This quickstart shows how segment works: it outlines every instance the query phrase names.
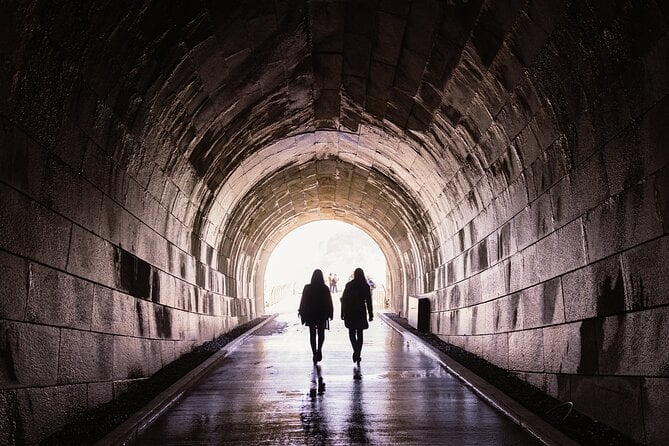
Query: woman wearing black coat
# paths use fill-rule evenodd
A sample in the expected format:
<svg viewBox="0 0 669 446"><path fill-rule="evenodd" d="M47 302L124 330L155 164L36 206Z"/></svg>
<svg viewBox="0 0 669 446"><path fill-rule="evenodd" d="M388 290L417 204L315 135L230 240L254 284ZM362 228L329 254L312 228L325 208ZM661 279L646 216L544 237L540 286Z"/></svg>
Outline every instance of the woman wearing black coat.
<svg viewBox="0 0 669 446"><path fill-rule="evenodd" d="M369 317L369 321L373 321L373 311L370 287L361 268L356 268L354 272L353 279L346 284L341 300L342 304L342 311L341 316L345 323L346 328L349 330L349 337L353 350L353 362L359 363L361 360L361 351L363 343L363 330L369 328L367 317Z"/></svg>
<svg viewBox="0 0 669 446"><path fill-rule="evenodd" d="M301 318L302 324L309 326L310 334L310 343L313 355L313 362L316 363L322 360L322 346L324 342L325 333L325 329L329 329L329 322L333 317L333 305L329 287L325 284L322 271L317 269L312 273L311 282L304 287L299 307L298 314Z"/></svg>

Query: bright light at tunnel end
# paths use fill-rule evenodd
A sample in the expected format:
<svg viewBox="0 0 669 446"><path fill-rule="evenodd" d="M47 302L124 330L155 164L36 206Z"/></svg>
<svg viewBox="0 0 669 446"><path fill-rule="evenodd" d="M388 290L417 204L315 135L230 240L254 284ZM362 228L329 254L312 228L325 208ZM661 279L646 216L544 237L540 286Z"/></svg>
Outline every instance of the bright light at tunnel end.
<svg viewBox="0 0 669 446"><path fill-rule="evenodd" d="M365 232L350 224L334 220L323 220L305 224L288 233L277 245L270 256L264 278L265 290L266 295L274 287L292 285L296 294L300 292L303 285L309 282L314 269L321 269L326 277L330 274L336 274L338 278L338 289L340 293L355 268L360 267L364 270L368 278L372 278L377 285L385 285L387 266L385 258L378 244Z"/></svg>

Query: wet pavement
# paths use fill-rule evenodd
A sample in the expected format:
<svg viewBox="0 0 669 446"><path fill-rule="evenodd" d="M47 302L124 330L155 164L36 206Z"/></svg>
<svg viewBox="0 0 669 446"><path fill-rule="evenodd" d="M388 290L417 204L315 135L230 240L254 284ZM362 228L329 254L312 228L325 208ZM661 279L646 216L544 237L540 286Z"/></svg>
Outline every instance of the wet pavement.
<svg viewBox="0 0 669 446"><path fill-rule="evenodd" d="M314 367L308 341L308 329L300 325L296 313L283 313L252 335L191 388L183 397L140 434L137 444L186 445L217 444L317 445L384 444L442 445L539 445L534 438L500 414L445 371L437 361L423 354L377 317L366 331L360 369L354 366L350 344L342 321L334 320L326 334L322 363Z"/></svg>

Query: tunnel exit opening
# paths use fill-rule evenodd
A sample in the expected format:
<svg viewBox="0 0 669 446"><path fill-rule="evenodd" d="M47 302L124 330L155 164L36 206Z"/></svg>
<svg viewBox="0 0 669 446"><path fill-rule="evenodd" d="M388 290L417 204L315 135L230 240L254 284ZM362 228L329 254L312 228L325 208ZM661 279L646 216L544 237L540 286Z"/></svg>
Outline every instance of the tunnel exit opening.
<svg viewBox="0 0 669 446"><path fill-rule="evenodd" d="M264 298L266 312L294 311L298 306L302 287L309 282L313 270L317 268L323 271L327 284L329 276L336 278L336 283L333 287L333 297L340 294L355 268L361 267L374 286L373 292L375 308L382 309L388 306L390 296L387 260L379 245L364 231L351 224L335 220L319 220L302 225L290 232L281 239L270 255L264 275Z"/></svg>

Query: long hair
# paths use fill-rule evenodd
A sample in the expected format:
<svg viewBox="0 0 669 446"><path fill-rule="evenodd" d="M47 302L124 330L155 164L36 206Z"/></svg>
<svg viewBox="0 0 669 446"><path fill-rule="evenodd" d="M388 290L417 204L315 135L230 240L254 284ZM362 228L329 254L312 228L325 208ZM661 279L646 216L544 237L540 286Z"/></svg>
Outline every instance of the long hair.
<svg viewBox="0 0 669 446"><path fill-rule="evenodd" d="M367 283L367 281L364 272L361 268L355 268L354 273L353 282Z"/></svg>
<svg viewBox="0 0 669 446"><path fill-rule="evenodd" d="M321 270L319 269L315 269L312 274L310 285L325 285L323 274Z"/></svg>

